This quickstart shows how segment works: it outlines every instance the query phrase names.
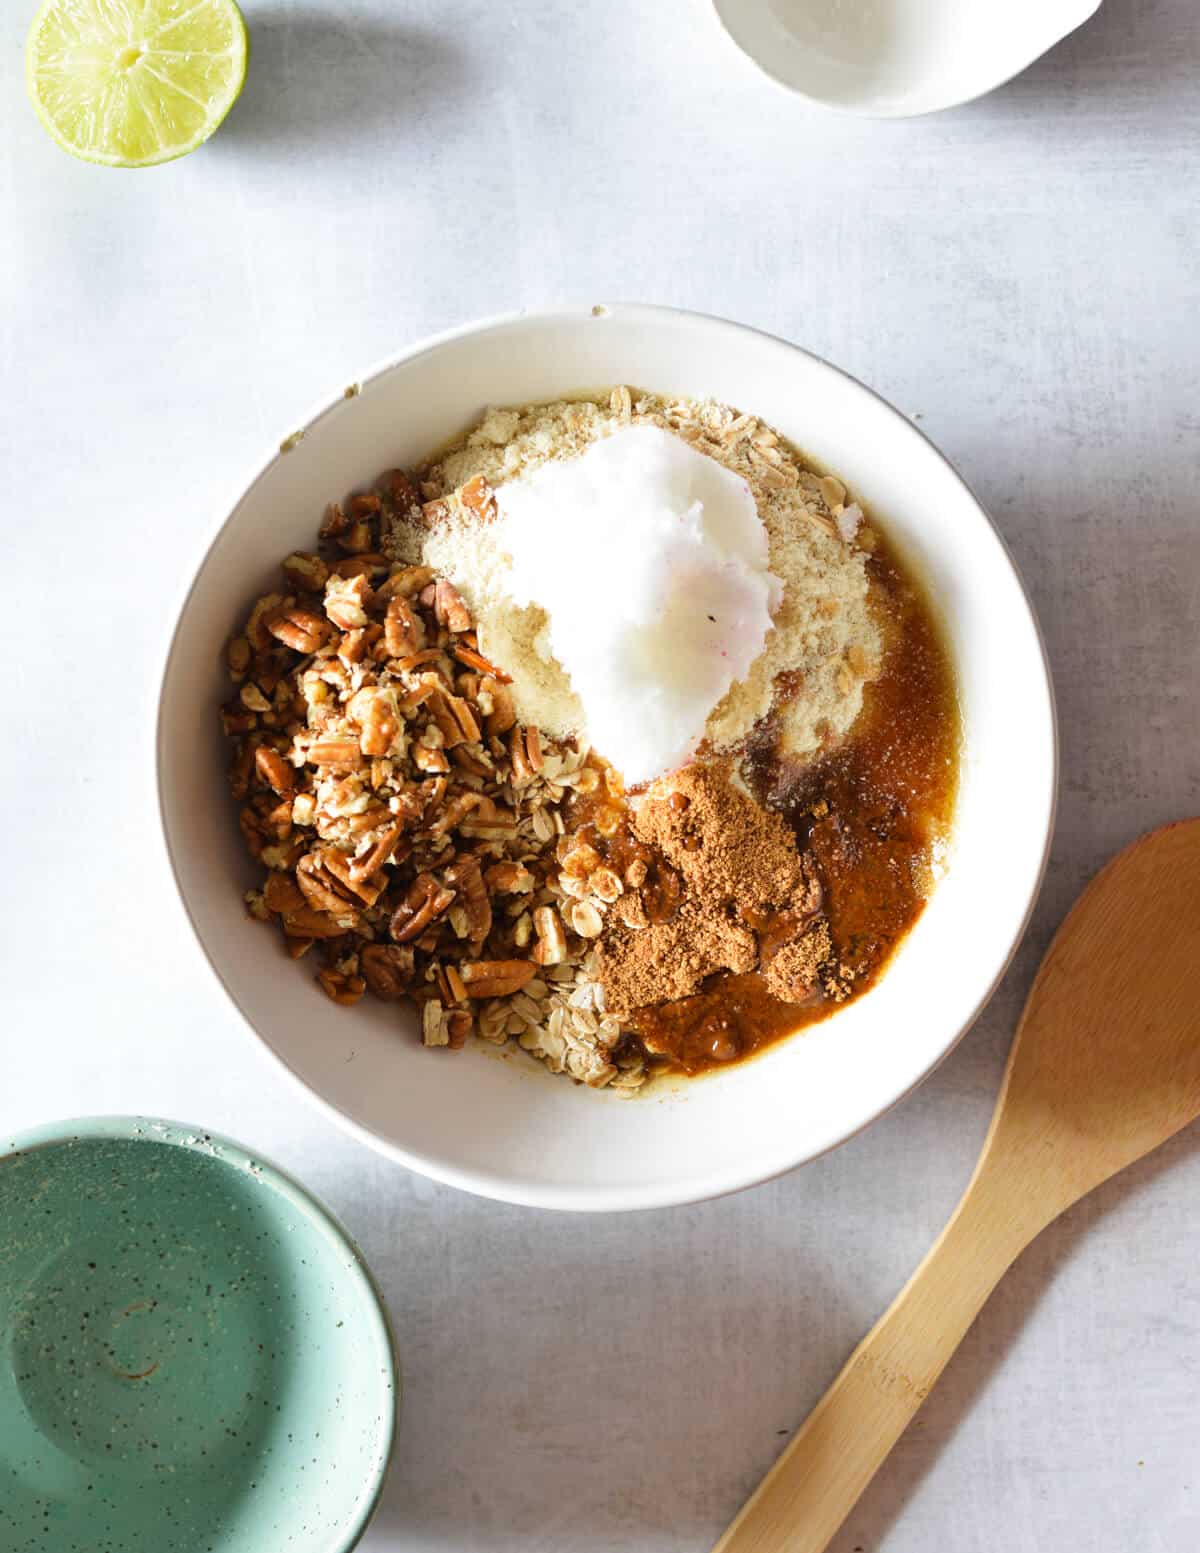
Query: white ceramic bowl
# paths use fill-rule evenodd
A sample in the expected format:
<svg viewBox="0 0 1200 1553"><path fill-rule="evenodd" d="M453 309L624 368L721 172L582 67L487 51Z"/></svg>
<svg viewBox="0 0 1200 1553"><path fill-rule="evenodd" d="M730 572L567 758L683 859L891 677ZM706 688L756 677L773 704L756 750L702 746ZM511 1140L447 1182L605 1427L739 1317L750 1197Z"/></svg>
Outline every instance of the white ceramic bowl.
<svg viewBox="0 0 1200 1553"><path fill-rule="evenodd" d="M967 1028L1001 976L1025 924L1043 872L1056 797L1056 747L1051 688L1037 625L1004 545L960 477L910 422L838 369L784 342L725 321L665 309L616 305L499 319L420 343L366 376L356 397L337 395L308 421L291 452L273 455L248 483L206 554L183 605L166 666L159 710L157 761L162 814L171 866L199 941L232 999L267 1047L316 1100L369 1144L431 1177L495 1198L545 1207L608 1211L683 1203L738 1189L805 1162L866 1126L925 1077ZM224 641L290 548L310 545L324 505L394 465L411 464L492 404L544 400L619 382L667 393L716 398L756 413L847 480L926 575L941 605L959 672L967 740L951 869L878 987L835 1016L739 1067L628 1101L553 1078L520 1053L425 1051L406 1012L366 999L351 1011L334 1009L315 986L310 967L286 960L269 933L246 922L239 895L256 877L241 848L226 786L215 707L229 694L220 659Z"/></svg>
<svg viewBox="0 0 1200 1553"><path fill-rule="evenodd" d="M718 17L734 42L771 78L808 100L837 110L878 118L915 116L957 106L981 96L1012 79L1096 12L1101 0L851 0L713 0Z"/></svg>

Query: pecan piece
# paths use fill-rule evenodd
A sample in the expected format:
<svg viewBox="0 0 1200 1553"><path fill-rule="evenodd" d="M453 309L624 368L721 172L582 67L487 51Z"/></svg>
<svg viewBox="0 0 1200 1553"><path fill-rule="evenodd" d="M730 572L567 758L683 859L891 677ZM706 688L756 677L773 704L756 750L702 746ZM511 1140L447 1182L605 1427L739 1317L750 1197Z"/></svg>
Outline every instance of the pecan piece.
<svg viewBox="0 0 1200 1553"><path fill-rule="evenodd" d="M480 736L480 728L468 703L462 698L443 692L435 692L428 700L429 711L442 736L444 746L448 749L464 742L476 742Z"/></svg>
<svg viewBox="0 0 1200 1553"><path fill-rule="evenodd" d="M490 697L492 709L486 716L486 730L489 735L497 737L512 728L516 721L515 702L507 684L498 677L487 676L481 681L480 692Z"/></svg>
<svg viewBox="0 0 1200 1553"><path fill-rule="evenodd" d="M509 739L509 751L514 785L523 785L532 780L543 767L543 759L541 750L540 733L536 726L514 727Z"/></svg>
<svg viewBox="0 0 1200 1553"><path fill-rule="evenodd" d="M473 1016L468 1009L456 1009L449 1012L446 1017L446 1025L448 1037L447 1043L448 1049L462 1049L475 1024Z"/></svg>
<svg viewBox="0 0 1200 1553"><path fill-rule="evenodd" d="M249 640L244 636L235 636L228 643L226 649L226 663L232 677L237 680L243 677L250 663L251 651Z"/></svg>
<svg viewBox="0 0 1200 1553"><path fill-rule="evenodd" d="M482 945L491 930L493 917L491 904L477 857L467 853L444 870L443 877L446 886L454 890L458 898L458 904L465 913L468 937L475 945Z"/></svg>
<svg viewBox="0 0 1200 1553"><path fill-rule="evenodd" d="M377 594L379 598L388 600L398 596L409 599L417 595L429 584L435 574L432 568L424 566L404 566L393 570L389 577L378 587Z"/></svg>
<svg viewBox="0 0 1200 1553"><path fill-rule="evenodd" d="M424 629L405 596L397 594L388 600L384 623L384 637L388 654L393 657L400 658L416 653L424 646Z"/></svg>
<svg viewBox="0 0 1200 1553"><path fill-rule="evenodd" d="M366 982L361 976L344 974L329 968L317 972L317 980L322 989L330 999L340 1006L352 1006L360 1000L366 988Z"/></svg>
<svg viewBox="0 0 1200 1553"><path fill-rule="evenodd" d="M329 568L325 562L317 555L305 552L293 552L282 563L282 569L287 582L301 591L321 593L327 581Z"/></svg>
<svg viewBox="0 0 1200 1553"><path fill-rule="evenodd" d="M360 968L367 985L375 996L384 1001L397 1001L403 997L412 981L414 970L414 951L406 946L373 944L365 947L360 954Z"/></svg>
<svg viewBox="0 0 1200 1553"><path fill-rule="evenodd" d="M476 670L495 679L499 682L505 684L511 683L511 678L485 657L476 648L460 643L454 643L450 649L453 657L465 666Z"/></svg>
<svg viewBox="0 0 1200 1553"><path fill-rule="evenodd" d="M254 650L261 652L271 646L271 638L267 629L266 622L284 602L282 595L272 593L260 597L253 607L246 623L245 634Z"/></svg>
<svg viewBox="0 0 1200 1553"><path fill-rule="evenodd" d="M389 930L394 942L403 943L417 939L433 921L449 908L455 898L453 890L445 889L430 873L420 873L414 881L403 900L392 915Z"/></svg>
<svg viewBox="0 0 1200 1553"><path fill-rule="evenodd" d="M533 874L523 864L507 861L502 861L490 865L484 875L484 881L488 890L494 894L524 894L532 892L535 882Z"/></svg>
<svg viewBox="0 0 1200 1553"><path fill-rule="evenodd" d="M368 687L357 692L347 705L347 715L361 727L359 746L362 754L374 757L384 756L390 753L401 730L401 722L394 691L377 687Z"/></svg>
<svg viewBox="0 0 1200 1553"><path fill-rule="evenodd" d="M456 588L447 579L441 578L436 581L433 604L436 621L452 633L458 633L470 630L473 622L467 606Z"/></svg>
<svg viewBox="0 0 1200 1553"><path fill-rule="evenodd" d="M251 773L254 768L256 756L256 746L252 740L247 739L241 743L230 765L228 779L231 793L234 799L240 801L248 795Z"/></svg>
<svg viewBox="0 0 1200 1553"><path fill-rule="evenodd" d="M486 801L480 793L469 791L455 795L446 806L430 828L430 833L435 836L443 835L461 823L469 813L477 809Z"/></svg>
<svg viewBox="0 0 1200 1553"><path fill-rule="evenodd" d="M493 489L483 475L476 475L461 488L459 495L462 505L477 518L484 521L491 520L496 514L496 501Z"/></svg>
<svg viewBox="0 0 1200 1553"><path fill-rule="evenodd" d="M360 747L357 741L348 739L323 740L308 747L306 758L310 764L321 766L345 766L356 767L361 764Z"/></svg>
<svg viewBox="0 0 1200 1553"><path fill-rule="evenodd" d="M267 629L271 635L296 651L306 654L314 653L332 637L333 629L327 620L309 610L299 606L292 606L282 610L267 622Z"/></svg>
<svg viewBox="0 0 1200 1553"><path fill-rule="evenodd" d="M328 854L324 856L311 852L300 860L296 869L296 882L311 907L315 910L326 914L343 924L343 930L359 925L358 909L347 900L338 886L338 879L325 867Z"/></svg>
<svg viewBox="0 0 1200 1553"><path fill-rule="evenodd" d="M349 578L361 575L365 576L374 571L386 570L389 564L387 557L379 552L366 551L348 556L334 563L331 570L340 577ZM338 544L345 544L340 539Z"/></svg>
<svg viewBox="0 0 1200 1553"><path fill-rule="evenodd" d="M442 748L432 748L418 744L412 748L411 752L414 763L420 771L431 774L444 774L449 772L450 764Z"/></svg>
<svg viewBox="0 0 1200 1553"><path fill-rule="evenodd" d="M327 581L324 599L325 612L331 622L341 630L351 630L366 626L368 622L365 605L369 591L369 582L365 576L359 575L349 578L343 578L334 573Z"/></svg>
<svg viewBox="0 0 1200 1553"><path fill-rule="evenodd" d="M282 923L285 934L289 939L298 940L329 939L343 936L346 930L342 924L329 915L311 906L305 906L289 912L283 916Z"/></svg>
<svg viewBox="0 0 1200 1553"><path fill-rule="evenodd" d="M368 908L374 905L386 886L387 880L381 873L370 875L357 875L352 861L348 855L330 847L322 855L322 863L328 874L347 892L351 892Z"/></svg>
<svg viewBox="0 0 1200 1553"><path fill-rule="evenodd" d="M461 965L460 970L467 997L473 999L510 996L521 990L533 977L536 967L530 960L470 960Z"/></svg>
<svg viewBox="0 0 1200 1553"><path fill-rule="evenodd" d="M558 913L553 907L545 906L535 910L533 914L534 927L537 934L537 941L531 953L533 962L539 965L552 965L562 963L567 956L567 945L563 925Z"/></svg>
<svg viewBox="0 0 1200 1553"><path fill-rule="evenodd" d="M294 771L277 751L266 745L260 745L255 752L255 766L259 777L279 794L290 794L294 788Z"/></svg>
<svg viewBox="0 0 1200 1553"><path fill-rule="evenodd" d="M395 509L400 512L409 512L415 507L419 506L419 500L412 484L406 473L398 469L392 469L386 477L388 491Z"/></svg>
<svg viewBox="0 0 1200 1553"><path fill-rule="evenodd" d="M356 858L349 864L349 877L351 882L356 882L379 872L386 863L393 860L398 847L403 830L403 824L398 820L384 831L367 852Z"/></svg>
<svg viewBox="0 0 1200 1553"><path fill-rule="evenodd" d="M264 897L267 908L272 912L278 914L286 914L304 908L305 898L294 879L285 873L271 872L264 886Z"/></svg>

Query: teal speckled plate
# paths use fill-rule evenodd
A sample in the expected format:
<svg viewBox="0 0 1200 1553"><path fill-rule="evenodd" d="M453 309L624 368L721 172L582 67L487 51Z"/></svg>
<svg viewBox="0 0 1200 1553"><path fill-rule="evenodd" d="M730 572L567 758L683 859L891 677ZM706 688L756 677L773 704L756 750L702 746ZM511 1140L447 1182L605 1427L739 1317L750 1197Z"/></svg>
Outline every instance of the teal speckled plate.
<svg viewBox="0 0 1200 1553"><path fill-rule="evenodd" d="M358 1542L377 1503L392 1446L398 1401L397 1367L383 1303L357 1250L332 1218L290 1178L231 1141L176 1124L136 1118L103 1118L55 1125L4 1143L0 1165L0 1549L7 1553L344 1553Z"/></svg>

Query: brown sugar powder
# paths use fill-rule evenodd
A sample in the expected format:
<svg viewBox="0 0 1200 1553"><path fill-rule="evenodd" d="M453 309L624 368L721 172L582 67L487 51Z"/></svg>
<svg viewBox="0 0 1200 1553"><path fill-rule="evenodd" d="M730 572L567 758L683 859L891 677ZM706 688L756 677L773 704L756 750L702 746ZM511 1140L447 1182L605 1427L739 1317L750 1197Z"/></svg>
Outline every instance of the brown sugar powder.
<svg viewBox="0 0 1200 1553"><path fill-rule="evenodd" d="M694 994L708 976L721 972L746 973L786 955L773 982L775 995L793 1000L805 965L820 948L828 959L828 929L821 921L824 936L799 938L820 908L820 888L809 860L798 849L791 831L779 815L762 807L732 780L730 763L691 765L637 804L630 819L634 839L655 856L657 867L678 880L678 904L669 919L631 928L611 913L599 949L598 969L609 1009L617 1014Z"/></svg>

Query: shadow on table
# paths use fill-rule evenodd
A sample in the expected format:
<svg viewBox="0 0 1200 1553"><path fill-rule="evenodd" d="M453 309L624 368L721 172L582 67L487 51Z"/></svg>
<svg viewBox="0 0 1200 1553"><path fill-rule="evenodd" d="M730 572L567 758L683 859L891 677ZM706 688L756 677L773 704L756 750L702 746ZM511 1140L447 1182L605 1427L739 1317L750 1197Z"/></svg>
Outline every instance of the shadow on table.
<svg viewBox="0 0 1200 1553"><path fill-rule="evenodd" d="M885 1537L970 1412L1018 1338L1038 1302L1071 1256L1087 1252L1082 1243L1098 1218L1148 1188L1154 1181L1200 1150L1200 1131L1193 1126L1074 1206L1035 1241L1007 1273L912 1424L829 1547L829 1553L855 1553L882 1547Z"/></svg>
<svg viewBox="0 0 1200 1553"><path fill-rule="evenodd" d="M1143 96L1152 91L1157 102L1194 108L1195 76L1200 60L1200 16L1194 7L1167 0L1105 0L1092 18L1009 83L960 111L984 117L1006 117L1014 110L1058 103L1065 115L1102 115L1108 126L1121 117L1121 102L1133 92Z"/></svg>
<svg viewBox="0 0 1200 1553"><path fill-rule="evenodd" d="M402 19L392 23L341 14L336 6L326 12L293 11L251 19L251 55L245 88L215 144L283 145L292 141L298 149L314 153L350 140L366 139L388 125L401 132L408 122L451 112L467 77L465 57L448 31L417 27Z"/></svg>
<svg viewBox="0 0 1200 1553"><path fill-rule="evenodd" d="M706 1547L743 1490L748 1461L765 1466L797 1420L798 1398L812 1398L829 1379L830 1357L848 1347L858 1320L826 1274L772 1241L775 1212L746 1217L744 1201L673 1210L669 1241L662 1213L598 1217L534 1213L475 1201L417 1183L417 1202L393 1204L394 1223L404 1225L409 1249L399 1263L395 1237L377 1227L360 1241L383 1283L399 1336L407 1382L399 1441L388 1488L364 1550L400 1547L510 1553ZM793 1178L761 1191L783 1190L802 1222L803 1187ZM425 1217L433 1240L414 1251L410 1231ZM422 1216L421 1194L436 1206Z"/></svg>

